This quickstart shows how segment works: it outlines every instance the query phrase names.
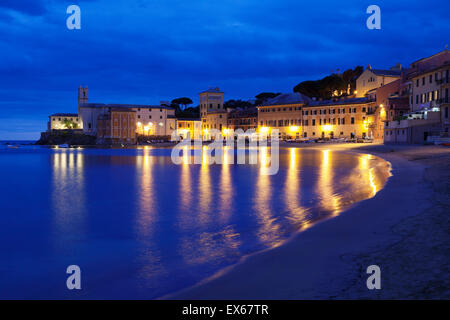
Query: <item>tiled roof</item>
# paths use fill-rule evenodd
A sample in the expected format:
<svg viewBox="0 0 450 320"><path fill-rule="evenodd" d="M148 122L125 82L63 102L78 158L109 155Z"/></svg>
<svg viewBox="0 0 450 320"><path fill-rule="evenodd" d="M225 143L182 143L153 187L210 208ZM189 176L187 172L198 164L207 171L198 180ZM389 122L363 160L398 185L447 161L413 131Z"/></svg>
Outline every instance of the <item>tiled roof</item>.
<svg viewBox="0 0 450 320"><path fill-rule="evenodd" d="M224 93L218 89L220 88L210 88L206 90L199 93Z"/></svg>
<svg viewBox="0 0 450 320"><path fill-rule="evenodd" d="M331 100L313 101L309 102L307 106L311 107L318 106L339 105L354 104L358 104L372 102L371 100L366 97L361 97L363 98L353 98L337 100Z"/></svg>
<svg viewBox="0 0 450 320"><path fill-rule="evenodd" d="M50 115L50 117L78 117L78 114L72 113L57 113Z"/></svg>
<svg viewBox="0 0 450 320"><path fill-rule="evenodd" d="M147 105L127 104L114 104L94 103L85 103L80 105L81 108L143 108L162 109L175 110L173 109L175 108L166 106L158 105Z"/></svg>
<svg viewBox="0 0 450 320"><path fill-rule="evenodd" d="M375 75L388 76L401 76L401 70L393 70L375 69L371 69L371 70Z"/></svg>
<svg viewBox="0 0 450 320"><path fill-rule="evenodd" d="M201 121L201 119L199 118L177 118L177 120L182 121Z"/></svg>
<svg viewBox="0 0 450 320"><path fill-rule="evenodd" d="M293 93L287 93L279 95L278 96L271 99L270 99L261 106L264 106L281 105L296 104L300 104L308 102L312 100L308 97L300 93L295 92Z"/></svg>

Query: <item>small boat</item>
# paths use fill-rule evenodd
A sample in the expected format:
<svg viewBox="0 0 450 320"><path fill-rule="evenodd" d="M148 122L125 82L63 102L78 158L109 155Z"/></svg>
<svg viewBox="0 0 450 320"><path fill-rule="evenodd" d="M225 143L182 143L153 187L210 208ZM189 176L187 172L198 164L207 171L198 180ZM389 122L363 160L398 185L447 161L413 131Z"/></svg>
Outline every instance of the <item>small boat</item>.
<svg viewBox="0 0 450 320"><path fill-rule="evenodd" d="M57 148L69 148L69 145L67 144L62 144L57 146L59 147Z"/></svg>
<svg viewBox="0 0 450 320"><path fill-rule="evenodd" d="M20 147L16 145L8 145L8 148L13 149L17 149Z"/></svg>

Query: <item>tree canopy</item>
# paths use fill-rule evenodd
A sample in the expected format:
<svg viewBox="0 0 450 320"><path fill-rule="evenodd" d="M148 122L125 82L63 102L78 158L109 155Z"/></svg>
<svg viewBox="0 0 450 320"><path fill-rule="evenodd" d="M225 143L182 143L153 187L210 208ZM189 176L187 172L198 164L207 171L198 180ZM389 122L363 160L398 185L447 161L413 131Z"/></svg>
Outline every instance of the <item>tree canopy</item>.
<svg viewBox="0 0 450 320"><path fill-rule="evenodd" d="M358 66L353 69L349 69L345 71L341 74L334 73L319 80L311 81L304 81L300 83L294 87L293 91L301 93L309 97L314 97L319 98L326 99L330 98L335 90L340 91L346 92L350 83L350 91L353 92L356 86L356 80L363 71L363 66Z"/></svg>
<svg viewBox="0 0 450 320"><path fill-rule="evenodd" d="M185 107L182 109L186 109L187 105L189 105L193 103L193 102L190 98L186 97L180 97L182 98L178 98L174 99L171 101L172 105L176 105L180 106L181 105Z"/></svg>
<svg viewBox="0 0 450 320"><path fill-rule="evenodd" d="M267 101L267 100L272 99L276 97L282 93L263 92L259 94L254 97L256 98L255 105L261 105Z"/></svg>
<svg viewBox="0 0 450 320"><path fill-rule="evenodd" d="M176 110L176 117L179 118L186 118L199 119L200 117L200 115L199 106L195 107L189 107L183 110L177 109Z"/></svg>
<svg viewBox="0 0 450 320"><path fill-rule="evenodd" d="M245 109L252 107L253 107L253 105L250 101L237 100L232 99L227 101L224 104L224 108L229 108L234 109L238 108Z"/></svg>

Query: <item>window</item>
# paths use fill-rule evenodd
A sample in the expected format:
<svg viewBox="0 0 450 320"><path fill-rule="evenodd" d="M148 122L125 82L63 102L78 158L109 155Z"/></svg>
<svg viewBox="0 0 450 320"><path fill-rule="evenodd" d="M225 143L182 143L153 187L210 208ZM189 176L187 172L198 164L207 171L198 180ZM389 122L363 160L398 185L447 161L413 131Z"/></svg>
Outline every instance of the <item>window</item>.
<svg viewBox="0 0 450 320"><path fill-rule="evenodd" d="M152 117L153 116L149 115L149 119L152 119Z"/></svg>
<svg viewBox="0 0 450 320"><path fill-rule="evenodd" d="M351 117L351 124L354 124L355 122L355 118L353 117Z"/></svg>
<svg viewBox="0 0 450 320"><path fill-rule="evenodd" d="M431 74L429 77L429 83L432 83L433 77Z"/></svg>

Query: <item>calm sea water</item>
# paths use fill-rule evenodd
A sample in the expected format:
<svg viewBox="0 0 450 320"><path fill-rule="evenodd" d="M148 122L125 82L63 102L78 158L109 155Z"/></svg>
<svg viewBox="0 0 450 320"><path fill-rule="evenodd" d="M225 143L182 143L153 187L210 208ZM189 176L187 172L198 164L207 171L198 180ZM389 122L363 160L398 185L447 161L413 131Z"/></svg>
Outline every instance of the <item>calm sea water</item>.
<svg viewBox="0 0 450 320"><path fill-rule="evenodd" d="M374 196L385 184L389 176L389 164L382 159L368 155L358 155L319 150L289 148L281 149L279 173L272 176L262 175L258 165L218 165L172 164L169 149L51 149L36 147L23 147L14 149L0 146L0 298L63 299L77 299L156 298L190 286L239 261L242 256L280 245L296 232L312 226L315 222L335 216L356 202ZM73 264L80 265L82 272L82 291L70 291L66 289L66 267Z"/></svg>

